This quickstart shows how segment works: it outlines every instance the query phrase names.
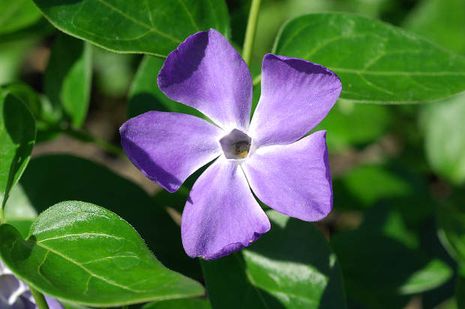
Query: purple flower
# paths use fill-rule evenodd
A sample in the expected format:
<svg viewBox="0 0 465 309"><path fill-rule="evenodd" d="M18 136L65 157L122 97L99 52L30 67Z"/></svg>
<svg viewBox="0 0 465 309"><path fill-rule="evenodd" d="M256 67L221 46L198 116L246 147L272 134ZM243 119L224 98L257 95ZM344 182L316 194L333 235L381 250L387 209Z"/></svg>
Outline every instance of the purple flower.
<svg viewBox="0 0 465 309"><path fill-rule="evenodd" d="M10 270L0 261L0 308L21 309L36 309L37 307L29 289L22 281L18 280ZM48 304L50 309L63 309L63 306L56 300L52 298L46 297L46 300Z"/></svg>
<svg viewBox="0 0 465 309"><path fill-rule="evenodd" d="M122 145L130 160L150 179L169 191L174 193L190 175L209 162L214 161L198 179L192 188L182 216L182 239L184 248L189 256L215 259L247 246L270 229L270 222L255 198L253 193L264 203L281 213L307 221L316 221L325 217L332 209L332 189L324 130L305 136L312 129L325 117L338 98L342 88L339 78L331 71L319 65L299 59L268 54L263 58L262 71L261 98L251 121L252 81L247 66L238 53L220 33L214 30L193 34L168 56L158 76L158 86L169 98L195 108L207 116L211 122L186 114L151 111L129 120L121 128Z"/></svg>

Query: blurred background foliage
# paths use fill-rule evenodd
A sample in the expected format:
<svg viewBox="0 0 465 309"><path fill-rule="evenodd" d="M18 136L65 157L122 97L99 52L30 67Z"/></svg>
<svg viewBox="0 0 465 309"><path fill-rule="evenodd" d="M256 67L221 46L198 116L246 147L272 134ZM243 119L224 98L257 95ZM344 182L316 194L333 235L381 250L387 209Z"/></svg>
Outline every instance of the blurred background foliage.
<svg viewBox="0 0 465 309"><path fill-rule="evenodd" d="M328 218L316 225L331 245L320 250L332 250L338 258L349 308L465 308L465 98L463 94L439 102L404 106L355 104L341 99L319 127L328 130L328 142L334 182L334 211ZM220 279L210 275L216 266L226 269L249 269L248 277L230 279L246 290L249 279L260 285L260 274L254 273L254 266L260 258L260 252L272 245L265 240L245 251L243 257L230 257L202 267L207 278L203 278L199 263L184 257L179 240L179 230L176 226L193 176L178 195L162 192L149 183L121 156L117 129L126 118L154 108L194 113L191 109L167 100L154 86L162 60L145 56L113 53L60 33L45 20L30 0L0 0L0 85L25 100L37 121L38 139L31 162L19 186L12 193L7 207L8 217L20 227L42 210L56 202L69 199L87 200L109 208L121 215L138 229L161 261L171 268L212 285ZM444 48L465 55L465 0L263 0L251 70L258 75L262 56L270 51L279 28L289 19L306 13L334 11L350 12L382 20L420 34ZM229 0L232 42L242 47L250 0ZM209 308L208 301L196 300L154 304L146 308ZM285 241L317 243L315 248L308 248L308 255L317 254L322 241L288 237ZM221 304L222 292L211 293L211 304ZM307 228L294 221L293 237ZM154 222L146 222L148 218L159 218L155 229L146 229ZM164 206L172 219L163 219L166 213L152 204ZM137 210L126 208L128 204L137 205ZM326 308L337 308L337 300ZM165 235L161 240L157 228ZM277 222L286 223L278 215ZM86 104L74 104L75 99Z"/></svg>

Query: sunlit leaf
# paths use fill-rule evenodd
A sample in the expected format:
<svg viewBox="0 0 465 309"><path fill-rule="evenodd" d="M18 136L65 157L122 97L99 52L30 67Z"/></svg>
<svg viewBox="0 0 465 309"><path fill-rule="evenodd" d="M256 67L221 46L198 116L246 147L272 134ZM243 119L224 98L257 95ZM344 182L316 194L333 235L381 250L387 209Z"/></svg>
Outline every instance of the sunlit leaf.
<svg viewBox="0 0 465 309"><path fill-rule="evenodd" d="M118 305L197 296L203 293L201 285L166 268L155 258L137 232L125 221L115 214L103 208L87 203L70 201L58 204L50 208L39 216L31 228L29 236L25 242L17 231L9 224L0 225L0 254L3 260L19 277L42 292L59 298L84 304L100 306Z"/></svg>
<svg viewBox="0 0 465 309"><path fill-rule="evenodd" d="M342 80L343 86L342 99L363 103L393 104L414 103L440 99L465 90L465 58L451 53L418 36L382 22L354 15L336 14L312 14L297 18L289 22L282 28L274 49L274 53L305 59L321 64L335 71Z"/></svg>
<svg viewBox="0 0 465 309"><path fill-rule="evenodd" d="M105 0L33 0L48 20L56 27L66 33L91 42L101 47L120 52L133 53L146 53L162 57L166 56L190 34L213 27L226 35L229 31L229 20L226 6L223 0L157 0L135 1Z"/></svg>

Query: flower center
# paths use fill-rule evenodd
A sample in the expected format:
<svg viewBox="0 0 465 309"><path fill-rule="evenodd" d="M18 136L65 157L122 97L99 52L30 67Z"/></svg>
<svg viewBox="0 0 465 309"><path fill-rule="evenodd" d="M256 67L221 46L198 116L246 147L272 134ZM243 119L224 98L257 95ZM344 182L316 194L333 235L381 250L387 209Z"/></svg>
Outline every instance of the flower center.
<svg viewBox="0 0 465 309"><path fill-rule="evenodd" d="M237 160L246 158L248 156L251 144L251 138L246 134L238 129L234 129L228 134L223 137L219 141L225 156L228 159L235 159Z"/></svg>

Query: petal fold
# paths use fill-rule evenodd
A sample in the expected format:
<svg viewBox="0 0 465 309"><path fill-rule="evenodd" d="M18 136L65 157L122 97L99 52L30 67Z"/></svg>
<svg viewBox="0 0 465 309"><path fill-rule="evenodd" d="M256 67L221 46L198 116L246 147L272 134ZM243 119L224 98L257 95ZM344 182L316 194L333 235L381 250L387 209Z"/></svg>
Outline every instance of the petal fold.
<svg viewBox="0 0 465 309"><path fill-rule="evenodd" d="M323 66L300 59L268 54L263 58L262 71L261 96L250 126L250 131L257 145L286 144L291 143L301 138L319 123L327 114L333 106L338 98L342 89L341 83L336 74Z"/></svg>
<svg viewBox="0 0 465 309"><path fill-rule="evenodd" d="M249 123L252 94L252 79L247 66L239 54L231 45L218 31L212 29L205 32L199 32L189 37L172 52L168 56L158 76L158 86L169 98L197 109L226 130L236 128L244 130L248 127Z"/></svg>
<svg viewBox="0 0 465 309"><path fill-rule="evenodd" d="M317 221L325 217L332 210L332 187L325 136L326 131L318 131L292 144L267 146L257 149L242 166L252 189L259 199L270 207L286 215L306 221Z"/></svg>
<svg viewBox="0 0 465 309"><path fill-rule="evenodd" d="M152 111L143 114L129 120L120 127L121 141L123 148L131 162L143 172L148 178L157 183L162 187L170 192L176 191L189 176L201 167L219 156L221 152L219 142L224 131L200 118L185 114Z"/></svg>
<svg viewBox="0 0 465 309"><path fill-rule="evenodd" d="M222 257L249 245L270 229L270 223L266 215L257 202L251 192L244 174L236 162L221 158L216 161L202 174L194 185L182 214L182 239L184 248L187 254L192 257L200 257L208 260Z"/></svg>

